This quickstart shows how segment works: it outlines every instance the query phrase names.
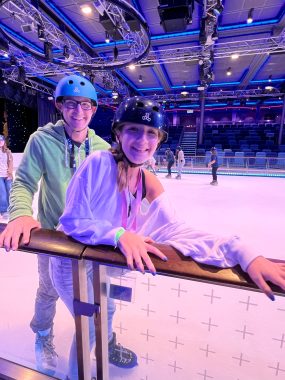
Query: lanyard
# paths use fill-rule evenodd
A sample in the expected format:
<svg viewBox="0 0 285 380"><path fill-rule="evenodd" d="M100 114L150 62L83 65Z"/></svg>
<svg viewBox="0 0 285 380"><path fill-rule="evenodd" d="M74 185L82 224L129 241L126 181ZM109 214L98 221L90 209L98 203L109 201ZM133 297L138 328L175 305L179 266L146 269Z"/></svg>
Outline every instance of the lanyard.
<svg viewBox="0 0 285 380"><path fill-rule="evenodd" d="M135 231L136 229L136 218L141 205L142 197L142 180L141 169L140 169L138 177L137 190L135 199L134 199L132 203L130 193L128 189L123 190L122 211L122 227L130 231Z"/></svg>
<svg viewBox="0 0 285 380"><path fill-rule="evenodd" d="M70 168L72 168L76 169L76 168L75 149L73 140L70 139L70 137L67 137L67 141L70 153ZM86 137L85 142L85 158L88 157L88 156L90 152L90 148L89 139L90 138Z"/></svg>

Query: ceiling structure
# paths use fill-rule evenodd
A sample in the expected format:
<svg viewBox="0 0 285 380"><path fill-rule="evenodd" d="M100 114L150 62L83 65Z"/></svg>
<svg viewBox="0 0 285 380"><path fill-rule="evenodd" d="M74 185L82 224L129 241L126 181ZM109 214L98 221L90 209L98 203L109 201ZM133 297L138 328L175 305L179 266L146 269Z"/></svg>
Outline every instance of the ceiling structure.
<svg viewBox="0 0 285 380"><path fill-rule="evenodd" d="M107 0L86 1L82 0L0 0L0 75L1 85L9 80L20 83L23 88L41 92L51 96L57 82L63 75L77 72L87 76L94 83L99 95L99 102L108 105L116 104L122 97L129 95L146 95L155 98L173 108L198 107L200 98L205 98L207 103L254 105L261 101L270 104L283 103L282 98L285 88L284 62L285 54L285 6L283 0Z"/></svg>

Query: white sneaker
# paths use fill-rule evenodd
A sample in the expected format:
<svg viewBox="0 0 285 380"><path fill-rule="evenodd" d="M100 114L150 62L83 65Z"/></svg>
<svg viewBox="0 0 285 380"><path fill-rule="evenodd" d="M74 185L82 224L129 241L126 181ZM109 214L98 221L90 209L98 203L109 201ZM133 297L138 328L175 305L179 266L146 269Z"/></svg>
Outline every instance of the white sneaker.
<svg viewBox="0 0 285 380"><path fill-rule="evenodd" d="M43 331L37 332L36 336L35 347L35 352L37 368L39 371L52 376L55 372L57 366L58 356L55 351L55 347L53 343L53 338L54 338L52 329L48 329Z"/></svg>

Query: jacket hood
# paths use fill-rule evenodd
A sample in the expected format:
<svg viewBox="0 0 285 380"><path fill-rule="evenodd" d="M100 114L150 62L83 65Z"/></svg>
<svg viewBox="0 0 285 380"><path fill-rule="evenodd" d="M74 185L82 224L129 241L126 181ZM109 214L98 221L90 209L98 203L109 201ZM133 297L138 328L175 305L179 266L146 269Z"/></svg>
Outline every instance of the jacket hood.
<svg viewBox="0 0 285 380"><path fill-rule="evenodd" d="M39 127L38 130L44 133L48 134L52 136L63 143L65 143L66 139L66 137L64 129L64 124L65 124L63 120L60 120L56 122L56 124L51 123L51 122L42 127ZM95 135L95 131L89 128L88 129L88 136L89 138Z"/></svg>

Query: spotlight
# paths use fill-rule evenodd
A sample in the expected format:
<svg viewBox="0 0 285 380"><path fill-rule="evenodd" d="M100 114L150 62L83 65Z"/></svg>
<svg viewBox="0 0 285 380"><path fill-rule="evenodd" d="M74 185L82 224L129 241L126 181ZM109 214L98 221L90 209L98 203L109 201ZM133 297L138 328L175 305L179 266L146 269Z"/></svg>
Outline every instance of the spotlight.
<svg viewBox="0 0 285 380"><path fill-rule="evenodd" d="M63 50L63 55L67 60L70 56L70 51L68 46L66 45L64 45Z"/></svg>
<svg viewBox="0 0 285 380"><path fill-rule="evenodd" d="M183 88L186 88L186 81L184 81L183 84Z"/></svg>
<svg viewBox="0 0 285 380"><path fill-rule="evenodd" d="M232 70L230 66L227 70L226 74L227 76L231 76L232 74Z"/></svg>
<svg viewBox="0 0 285 380"><path fill-rule="evenodd" d="M269 75L268 82L272 82L272 75Z"/></svg>
<svg viewBox="0 0 285 380"><path fill-rule="evenodd" d="M17 80L20 82L24 82L26 79L26 74L24 66L19 66L18 69L18 73Z"/></svg>
<svg viewBox="0 0 285 380"><path fill-rule="evenodd" d="M112 93L112 97L113 99L117 99L119 95L117 91L115 90L113 90Z"/></svg>
<svg viewBox="0 0 285 380"><path fill-rule="evenodd" d="M254 8L251 8L248 13L247 23L250 24L253 22L253 14Z"/></svg>
<svg viewBox="0 0 285 380"><path fill-rule="evenodd" d="M139 82L141 83L143 81L142 76L143 75L139 75Z"/></svg>
<svg viewBox="0 0 285 380"><path fill-rule="evenodd" d="M41 41L45 41L45 33L43 27L40 25L38 25L37 31L38 35L38 39Z"/></svg>
<svg viewBox="0 0 285 380"><path fill-rule="evenodd" d="M110 37L108 32L106 30L105 35L105 41L106 43L110 43Z"/></svg>
<svg viewBox="0 0 285 380"><path fill-rule="evenodd" d="M9 50L9 45L3 34L2 34L0 30L0 54L4 55L7 54L8 54Z"/></svg>
<svg viewBox="0 0 285 380"><path fill-rule="evenodd" d="M95 76L92 72L90 75L90 82L93 84L95 81Z"/></svg>
<svg viewBox="0 0 285 380"><path fill-rule="evenodd" d="M133 71L134 69L135 71L136 66L133 64L131 64L127 67L129 67L129 69Z"/></svg>
<svg viewBox="0 0 285 380"><path fill-rule="evenodd" d="M11 56L10 58L10 62L11 66L16 66L17 64L17 58L16 60L15 56Z"/></svg>
<svg viewBox="0 0 285 380"><path fill-rule="evenodd" d="M82 5L81 8L81 12L87 15L92 13L92 8L88 5Z"/></svg>
<svg viewBox="0 0 285 380"><path fill-rule="evenodd" d="M117 60L119 52L117 47L115 44L113 52L114 56L114 61Z"/></svg>
<svg viewBox="0 0 285 380"><path fill-rule="evenodd" d="M187 96L189 93L189 92L184 90L182 91L181 92L182 97L183 96Z"/></svg>
<svg viewBox="0 0 285 380"><path fill-rule="evenodd" d="M47 41L45 41L44 44L44 51L45 57L48 61L52 61L53 57L52 47L53 47L52 43L51 43Z"/></svg>
<svg viewBox="0 0 285 380"><path fill-rule="evenodd" d="M231 59L235 60L239 58L239 54L238 53L234 53L231 55Z"/></svg>

